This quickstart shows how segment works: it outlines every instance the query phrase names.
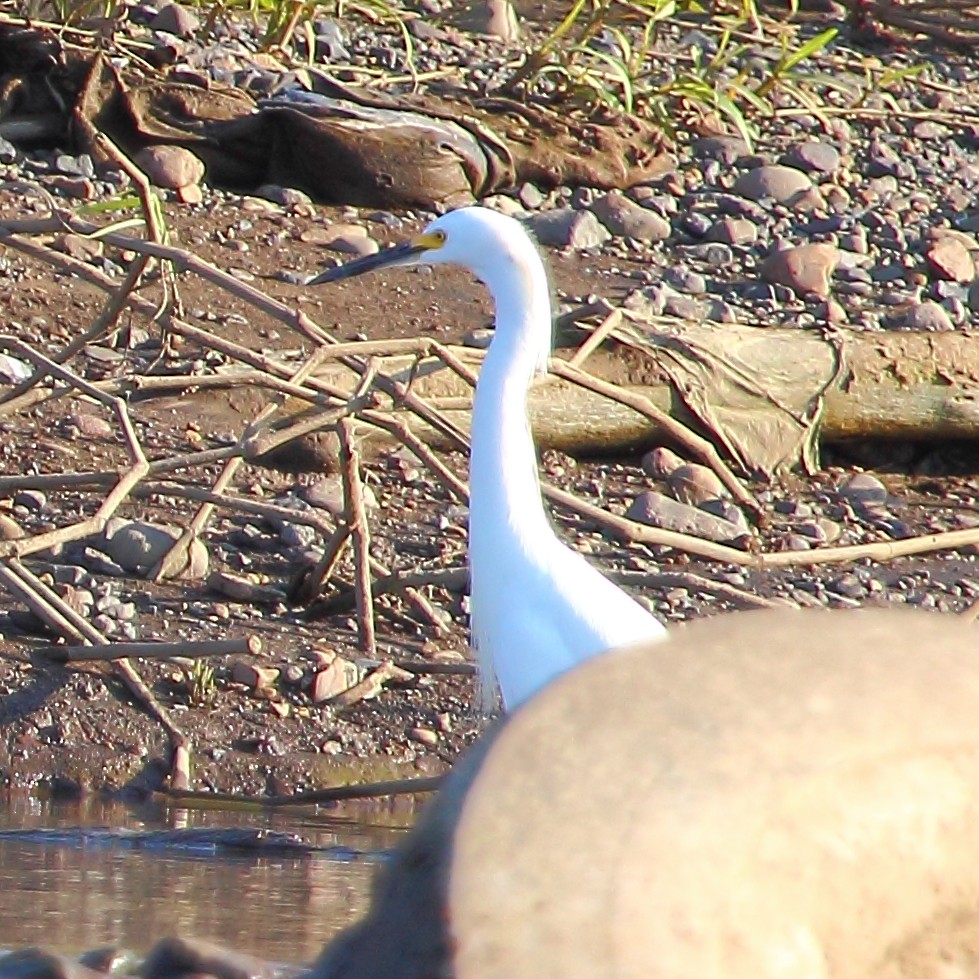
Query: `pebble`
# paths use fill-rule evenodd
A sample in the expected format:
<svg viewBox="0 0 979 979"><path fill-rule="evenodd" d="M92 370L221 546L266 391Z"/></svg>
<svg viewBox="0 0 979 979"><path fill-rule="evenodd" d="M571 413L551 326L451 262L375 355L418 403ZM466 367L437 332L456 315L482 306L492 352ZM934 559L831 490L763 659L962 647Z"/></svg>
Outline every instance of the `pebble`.
<svg viewBox="0 0 979 979"><path fill-rule="evenodd" d="M949 313L939 304L931 300L924 300L919 302L913 302L898 308L886 317L886 325L892 328L898 328L937 332L955 329Z"/></svg>
<svg viewBox="0 0 979 979"><path fill-rule="evenodd" d="M971 283L976 276L976 267L971 253L959 239L947 235L935 241L925 250L925 258L932 273L937 278L959 283Z"/></svg>
<svg viewBox="0 0 979 979"><path fill-rule="evenodd" d="M627 237L644 242L659 242L668 238L672 231L670 222L654 211L641 206L618 191L613 191L599 198L592 204L592 210L606 229L614 235Z"/></svg>
<svg viewBox="0 0 979 979"><path fill-rule="evenodd" d="M339 515L345 512L344 490L342 477L337 473L314 481L305 487L303 491L303 499L312 506L324 509L334 515ZM371 487L365 484L362 488L362 495L365 508L369 511L377 508L378 504L376 495Z"/></svg>
<svg viewBox="0 0 979 979"><path fill-rule="evenodd" d="M841 155L838 149L830 143L819 141L808 141L796 145L791 148L782 160L784 164L807 172L823 175L831 175L839 169L841 162Z"/></svg>
<svg viewBox="0 0 979 979"><path fill-rule="evenodd" d="M735 181L733 192L755 202L769 197L779 203L793 203L802 195L814 189L812 182L808 175L798 168L777 164L768 164L746 171Z"/></svg>
<svg viewBox="0 0 979 979"><path fill-rule="evenodd" d="M838 488L839 494L847 501L864 507L885 504L888 498L888 492L886 486L876 477L868 473L857 473L844 481Z"/></svg>
<svg viewBox="0 0 979 979"><path fill-rule="evenodd" d="M751 219L725 216L711 226L706 235L708 241L741 246L752 245L759 239L759 228Z"/></svg>
<svg viewBox="0 0 979 979"><path fill-rule="evenodd" d="M192 38L199 29L201 25L199 17L187 7L176 3L166 3L159 7L158 11L149 22L149 26L152 30L164 32L182 38Z"/></svg>
<svg viewBox="0 0 979 979"><path fill-rule="evenodd" d="M611 234L600 222L591 210L576 210L570 207L561 207L531 216L527 221L531 231L542 245L575 250L583 250L598 247L611 239Z"/></svg>
<svg viewBox="0 0 979 979"><path fill-rule="evenodd" d="M159 145L146 147L136 153L134 161L146 174L150 181L158 187L175 190L199 184L205 173L204 163L189 150L180 146Z"/></svg>
<svg viewBox="0 0 979 979"><path fill-rule="evenodd" d="M767 258L760 267L761 276L770 283L788 287L801 297L812 295L825 300L829 295L832 276L840 260L840 250L830 243L812 243L777 251Z"/></svg>
<svg viewBox="0 0 979 979"><path fill-rule="evenodd" d="M165 555L182 533L177 528L141 521L130 521L120 518L111 518L102 534L97 539L99 547L118 568L142 575L148 573ZM208 552L202 541L194 540L190 547L190 560L178 573L180 577L198 579L206 576L208 565Z"/></svg>
<svg viewBox="0 0 979 979"><path fill-rule="evenodd" d="M17 492L13 498L13 504L34 513L39 513L45 509L47 505L47 497L42 491L36 490L22 490Z"/></svg>
<svg viewBox="0 0 979 979"><path fill-rule="evenodd" d="M626 517L645 524L718 542L729 542L743 535L740 527L728 520L718 517L654 491L646 491L636 497L626 512Z"/></svg>

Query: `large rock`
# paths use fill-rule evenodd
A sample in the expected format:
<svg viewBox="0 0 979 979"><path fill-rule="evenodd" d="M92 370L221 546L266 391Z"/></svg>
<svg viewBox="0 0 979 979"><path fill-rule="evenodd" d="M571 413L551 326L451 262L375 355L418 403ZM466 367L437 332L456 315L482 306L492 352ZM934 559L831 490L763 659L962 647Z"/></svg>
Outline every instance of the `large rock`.
<svg viewBox="0 0 979 979"><path fill-rule="evenodd" d="M316 979L420 979L431 976L588 979L893 979L903 976L960 975L979 921L979 675L974 630L952 616L881 609L854 612L770 611L718 616L675 630L671 641L599 656L548 686L457 765L441 795L380 875L370 915L326 950L311 972Z"/></svg>

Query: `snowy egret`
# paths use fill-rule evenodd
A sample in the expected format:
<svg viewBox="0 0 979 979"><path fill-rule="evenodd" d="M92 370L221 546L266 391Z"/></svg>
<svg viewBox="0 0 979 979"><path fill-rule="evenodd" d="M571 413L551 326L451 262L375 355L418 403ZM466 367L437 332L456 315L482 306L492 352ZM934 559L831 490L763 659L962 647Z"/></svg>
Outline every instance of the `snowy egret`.
<svg viewBox="0 0 979 979"><path fill-rule="evenodd" d="M470 477L469 550L472 630L485 682L498 681L508 711L567 669L610 648L665 636L664 626L648 611L558 539L544 509L539 486L536 455L526 411L527 390L536 372L546 370L552 337L552 312L548 279L540 253L521 225L511 218L477 206L455 210L433 221L423 233L404 243L311 277L308 284L328 282L391 266L452 263L466 267L488 287L496 306L495 333L480 373L473 408Z"/></svg>

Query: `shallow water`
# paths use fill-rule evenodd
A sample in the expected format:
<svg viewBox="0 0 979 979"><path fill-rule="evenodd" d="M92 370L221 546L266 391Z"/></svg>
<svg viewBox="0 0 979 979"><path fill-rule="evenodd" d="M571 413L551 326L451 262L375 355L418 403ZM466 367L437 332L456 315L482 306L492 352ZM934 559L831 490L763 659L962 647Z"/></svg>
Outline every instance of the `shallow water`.
<svg viewBox="0 0 979 979"><path fill-rule="evenodd" d="M414 816L409 805L349 805L323 814L199 811L127 806L95 800L66 804L21 797L0 799L0 829L109 826L141 830L228 826L269 829L300 834L307 842L337 850L304 858L178 852L172 848L147 851L111 844L84 845L20 840L0 842L0 949L37 945L61 952L76 953L103 945L114 945L145 953L153 943L171 933L204 938L272 960L295 963L313 960L326 941L365 909L372 875L382 854L396 843Z"/></svg>

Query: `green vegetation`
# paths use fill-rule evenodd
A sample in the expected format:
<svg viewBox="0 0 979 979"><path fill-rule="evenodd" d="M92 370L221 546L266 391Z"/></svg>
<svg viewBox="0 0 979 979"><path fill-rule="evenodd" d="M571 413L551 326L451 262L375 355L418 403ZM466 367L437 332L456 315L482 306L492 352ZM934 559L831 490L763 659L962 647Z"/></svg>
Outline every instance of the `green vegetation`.
<svg viewBox="0 0 979 979"><path fill-rule="evenodd" d="M810 113L828 125L827 93L843 91L848 106L857 110L869 95L899 85L920 70L912 67L881 74L864 64L847 83L817 66L817 58L828 54L837 33L833 27L813 34L794 22L795 0L790 0L789 17L777 21L763 14L756 0L679 0L574 0L565 17L517 64L505 86L506 94L523 99L539 99L590 115L634 115L654 121L672 138L699 122L734 130L750 143L761 121L788 107ZM415 79L413 42L407 24L413 16L395 0L187 0L201 8L205 30L234 17L249 16L261 27L262 46L286 58L298 47L311 63L315 53L314 20L321 17L362 18L400 32L410 77ZM110 16L118 5L112 0L30 0L17 6L32 14L51 13L62 22L80 23L86 16Z"/></svg>

